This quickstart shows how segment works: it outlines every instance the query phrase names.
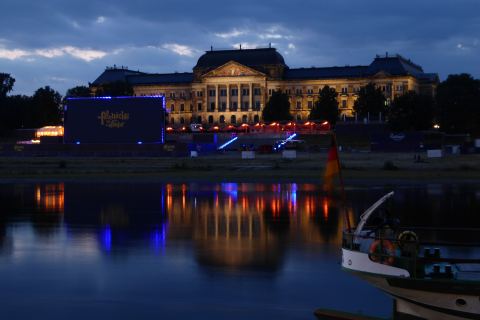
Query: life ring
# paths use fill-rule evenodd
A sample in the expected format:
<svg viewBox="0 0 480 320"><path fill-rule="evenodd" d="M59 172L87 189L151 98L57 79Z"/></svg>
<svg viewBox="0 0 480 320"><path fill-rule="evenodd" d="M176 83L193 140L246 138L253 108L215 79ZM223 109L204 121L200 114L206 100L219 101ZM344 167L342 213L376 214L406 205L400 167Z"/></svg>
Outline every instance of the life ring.
<svg viewBox="0 0 480 320"><path fill-rule="evenodd" d="M409 248L413 248L418 249L419 241L418 237L416 233L412 231L404 231L399 234L397 238L400 249L405 250Z"/></svg>
<svg viewBox="0 0 480 320"><path fill-rule="evenodd" d="M387 240L375 240L371 245L369 249L369 257L372 261L377 262L388 265L393 265L395 257L396 252L395 247L391 241Z"/></svg>

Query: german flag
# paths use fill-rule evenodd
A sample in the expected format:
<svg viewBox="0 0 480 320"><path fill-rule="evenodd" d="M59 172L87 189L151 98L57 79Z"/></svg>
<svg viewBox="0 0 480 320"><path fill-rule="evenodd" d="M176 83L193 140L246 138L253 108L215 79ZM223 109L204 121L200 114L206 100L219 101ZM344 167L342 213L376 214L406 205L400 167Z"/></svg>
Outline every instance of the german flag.
<svg viewBox="0 0 480 320"><path fill-rule="evenodd" d="M328 192L332 192L334 188L334 182L335 176L339 175L340 182L342 183L341 179L340 170L340 165L337 146L335 136L336 135L332 134L331 143L328 153L327 161L325 169L324 180L324 190Z"/></svg>

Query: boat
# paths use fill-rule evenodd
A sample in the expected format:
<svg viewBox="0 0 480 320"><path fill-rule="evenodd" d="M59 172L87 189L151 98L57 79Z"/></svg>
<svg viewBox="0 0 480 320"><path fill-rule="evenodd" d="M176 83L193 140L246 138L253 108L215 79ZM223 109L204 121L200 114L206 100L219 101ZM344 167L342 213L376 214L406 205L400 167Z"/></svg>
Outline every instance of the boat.
<svg viewBox="0 0 480 320"><path fill-rule="evenodd" d="M471 241L479 238L480 229L461 229L400 227L399 219L391 218L385 204L395 193L390 192L378 200L361 215L357 226L344 230L342 244L342 269L361 278L394 298L394 311L398 319L480 319L480 245ZM463 235L470 232L473 236L466 242L455 241L455 235L448 237L442 235L450 232Z"/></svg>

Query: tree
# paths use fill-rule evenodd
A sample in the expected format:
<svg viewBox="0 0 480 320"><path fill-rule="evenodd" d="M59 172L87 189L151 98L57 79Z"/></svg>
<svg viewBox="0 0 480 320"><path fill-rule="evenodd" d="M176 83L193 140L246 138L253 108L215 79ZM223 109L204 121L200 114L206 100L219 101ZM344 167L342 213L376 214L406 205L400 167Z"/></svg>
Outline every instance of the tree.
<svg viewBox="0 0 480 320"><path fill-rule="evenodd" d="M15 82L15 80L10 74L4 73L0 73L0 98L2 98L6 97L7 93L11 91Z"/></svg>
<svg viewBox="0 0 480 320"><path fill-rule="evenodd" d="M447 132L452 133L480 133L480 80L474 78L468 74L457 74L455 75L449 75L446 80L439 84L436 97L438 109L438 117L440 121L441 128Z"/></svg>
<svg viewBox="0 0 480 320"><path fill-rule="evenodd" d="M434 102L432 97L424 95L419 95L414 91L410 91L405 94L400 96L395 99L390 107L388 114L388 122L392 131L397 132L413 130L427 130L432 128L434 116Z"/></svg>
<svg viewBox="0 0 480 320"><path fill-rule="evenodd" d="M70 97L91 97L92 95L92 93L89 87L85 86L77 86L67 90L65 97L67 98Z"/></svg>
<svg viewBox="0 0 480 320"><path fill-rule="evenodd" d="M279 90L273 92L270 98L262 112L262 116L263 120L268 122L273 121L287 121L292 119L292 115L290 113L290 103L288 95Z"/></svg>
<svg viewBox="0 0 480 320"><path fill-rule="evenodd" d="M329 86L324 86L320 92L318 101L316 101L315 105L312 109L309 116L309 120L326 120L333 125L335 125L339 115L339 111L337 97L338 95L334 88L330 88Z"/></svg>
<svg viewBox="0 0 480 320"><path fill-rule="evenodd" d="M61 124L62 115L61 104L61 95L56 91L52 89L48 86L43 88L39 88L34 94L32 98L32 108L33 106L32 115L34 116L32 125L35 127L40 127L48 125L56 125Z"/></svg>
<svg viewBox="0 0 480 320"><path fill-rule="evenodd" d="M103 84L98 87L95 93L96 96L132 96L134 93L133 87L128 83L120 80L121 81L117 81Z"/></svg>
<svg viewBox="0 0 480 320"><path fill-rule="evenodd" d="M355 102L354 107L355 112L361 117L367 117L369 113L371 115L386 114L386 101L385 97L380 89L375 87L374 83L370 83L361 88L359 94L358 98Z"/></svg>

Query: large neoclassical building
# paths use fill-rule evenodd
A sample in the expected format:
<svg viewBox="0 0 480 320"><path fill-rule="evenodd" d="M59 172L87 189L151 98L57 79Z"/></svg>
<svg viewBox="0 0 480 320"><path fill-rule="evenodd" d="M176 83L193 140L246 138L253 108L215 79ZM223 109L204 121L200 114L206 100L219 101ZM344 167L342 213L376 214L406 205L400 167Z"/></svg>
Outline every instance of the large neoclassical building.
<svg viewBox="0 0 480 320"><path fill-rule="evenodd" d="M210 124L237 123L256 123L261 121L262 111L273 91L280 90L289 95L292 115L298 120L306 120L322 88L327 85L334 88L338 93L339 107L342 115L353 116L353 106L361 87L372 82L384 92L388 103L397 96L410 91L434 96L439 77L434 73L425 73L421 67L399 55L375 57L371 65L361 66L291 68L287 66L281 54L274 48L213 50L205 52L198 60L192 72L154 74L114 67L106 69L91 85L93 89L105 83L119 81L125 81L133 86L135 95L165 95L168 114L168 122L172 124L206 123Z"/></svg>

